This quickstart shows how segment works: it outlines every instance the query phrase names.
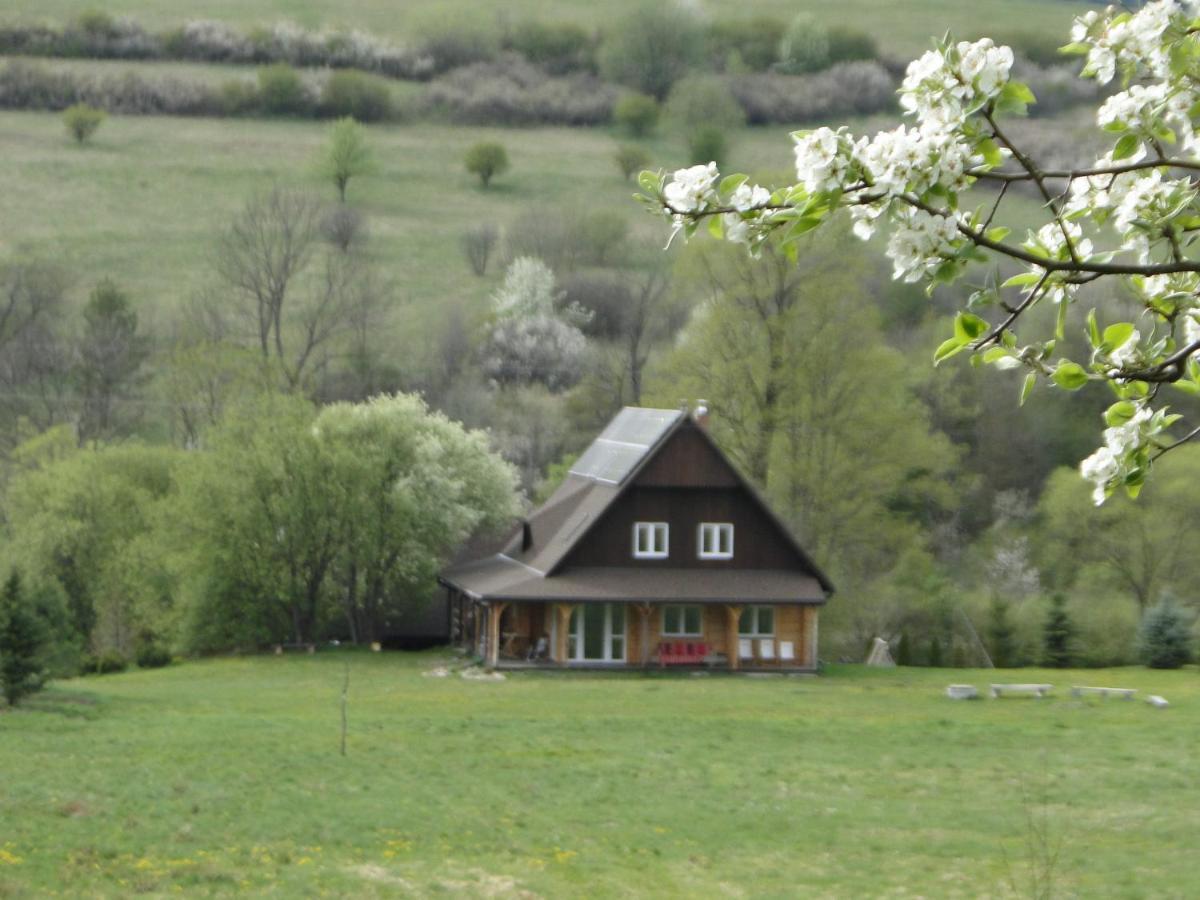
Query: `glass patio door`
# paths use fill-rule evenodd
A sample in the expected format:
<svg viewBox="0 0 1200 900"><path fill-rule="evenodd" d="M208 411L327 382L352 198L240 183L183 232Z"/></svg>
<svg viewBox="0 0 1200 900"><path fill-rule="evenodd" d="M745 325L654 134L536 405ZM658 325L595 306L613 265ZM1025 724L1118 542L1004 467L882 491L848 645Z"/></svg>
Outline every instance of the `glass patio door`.
<svg viewBox="0 0 1200 900"><path fill-rule="evenodd" d="M622 604L585 603L576 606L572 612L568 640L568 657L571 661L620 662L625 660L625 610Z"/></svg>

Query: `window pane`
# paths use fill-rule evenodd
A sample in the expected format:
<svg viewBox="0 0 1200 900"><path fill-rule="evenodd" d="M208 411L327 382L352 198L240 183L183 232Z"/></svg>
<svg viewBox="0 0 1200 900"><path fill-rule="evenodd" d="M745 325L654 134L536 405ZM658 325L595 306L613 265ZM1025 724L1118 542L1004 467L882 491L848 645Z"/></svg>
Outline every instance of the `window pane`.
<svg viewBox="0 0 1200 900"><path fill-rule="evenodd" d="M611 627L614 635L620 634L623 635L625 626L625 609L623 604L611 604Z"/></svg>
<svg viewBox="0 0 1200 900"><path fill-rule="evenodd" d="M701 611L700 607L694 606L685 607L685 629L686 633L696 635L700 634L702 630L701 625Z"/></svg>
<svg viewBox="0 0 1200 900"><path fill-rule="evenodd" d="M719 540L719 551L723 554L729 555L732 551L732 526L721 526L718 532Z"/></svg>
<svg viewBox="0 0 1200 900"><path fill-rule="evenodd" d="M679 608L674 606L665 606L663 612L663 629L664 633L676 633L679 629Z"/></svg>
<svg viewBox="0 0 1200 900"><path fill-rule="evenodd" d="M753 608L745 608L740 615L738 628L739 634L753 634L752 626Z"/></svg>
<svg viewBox="0 0 1200 900"><path fill-rule="evenodd" d="M701 547L702 553L707 554L712 553L712 528L708 525L703 525L701 531Z"/></svg>
<svg viewBox="0 0 1200 900"><path fill-rule="evenodd" d="M656 553L665 553L667 550L667 528L665 524L654 525L654 542L653 551Z"/></svg>
<svg viewBox="0 0 1200 900"><path fill-rule="evenodd" d="M773 608L769 607L761 607L758 611L758 634L770 635L774 633L773 620Z"/></svg>
<svg viewBox="0 0 1200 900"><path fill-rule="evenodd" d="M635 530L636 548L638 553L644 553L647 549L647 530L640 524L635 526Z"/></svg>

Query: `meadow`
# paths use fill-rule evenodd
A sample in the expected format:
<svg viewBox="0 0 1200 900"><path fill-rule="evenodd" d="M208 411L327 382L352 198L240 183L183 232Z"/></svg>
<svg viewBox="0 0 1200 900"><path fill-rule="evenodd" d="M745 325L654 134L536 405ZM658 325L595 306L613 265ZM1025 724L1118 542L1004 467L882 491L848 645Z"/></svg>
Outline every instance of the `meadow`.
<svg viewBox="0 0 1200 900"><path fill-rule="evenodd" d="M495 683L422 677L443 655L326 651L314 656L220 659L56 684L24 708L0 714L0 897L224 895L246 892L278 896L794 896L995 897L1028 895L1043 846L1061 848L1051 883L1055 896L1121 897L1184 896L1200 879L1200 860L1194 853L1195 738L1200 687L1195 670L1013 671L836 668L817 678L529 673ZM940 695L947 683L1045 679L1058 687L1052 699L953 702ZM1071 700L1070 683L1130 686L1169 697L1173 707L1160 712L1141 702ZM350 671L348 754L339 756L339 696L346 662Z"/></svg>
<svg viewBox="0 0 1200 900"><path fill-rule="evenodd" d="M348 0L336 3L323 0L215 0L203 6L203 14L185 0L162 0L151 5L142 0L112 0L102 6L111 15L129 15L147 27L168 28L199 17L249 26L288 20L309 28L330 27L360 28L398 41L466 22L479 29L496 31L525 20L566 21L604 28L641 5L641 0L612 0L602 4L580 0L563 0L550 4L542 0L507 0L503 2L470 2L466 0L419 0L398 4L384 0ZM874 34L888 53L903 56L927 50L931 38L949 31L968 38L982 34L981 23L993 23L1014 30L1037 32L1049 29L1066 35L1071 19L1085 10L1087 5L1073 0L974 0L969 4L948 3L943 0L845 0L837 4L816 3L811 0L755 0L732 9L716 0L702 0L694 5L705 15L728 17L772 16L786 20L803 11L826 24L851 25ZM54 22L63 22L97 6L90 0L46 0L38 5L36 18Z"/></svg>

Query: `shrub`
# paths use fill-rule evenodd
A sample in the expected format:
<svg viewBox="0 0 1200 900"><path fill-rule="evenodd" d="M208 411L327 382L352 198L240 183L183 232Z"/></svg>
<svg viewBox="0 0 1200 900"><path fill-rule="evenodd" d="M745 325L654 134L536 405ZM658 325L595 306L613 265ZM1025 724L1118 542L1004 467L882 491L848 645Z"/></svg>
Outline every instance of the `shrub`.
<svg viewBox="0 0 1200 900"><path fill-rule="evenodd" d="M97 654L91 654L84 657L81 666L81 673L86 675L91 674L109 674L123 672L128 668L128 660L118 652L112 650Z"/></svg>
<svg viewBox="0 0 1200 900"><path fill-rule="evenodd" d="M172 58L189 59L207 62L226 62L243 63L272 61L268 59L255 59L253 45L247 37L226 23L207 20L189 21L181 27L168 33L164 38L164 53Z"/></svg>
<svg viewBox="0 0 1200 900"><path fill-rule="evenodd" d="M322 114L331 117L351 117L360 122L377 122L388 118L392 112L391 92L387 82L380 78L360 71L347 69L332 72L323 86L320 103Z"/></svg>
<svg viewBox="0 0 1200 900"><path fill-rule="evenodd" d="M809 13L799 13L792 21L784 33L779 45L779 70L789 74L803 74L818 71L828 67L830 63L830 44L828 32Z"/></svg>
<svg viewBox="0 0 1200 900"><path fill-rule="evenodd" d="M505 41L505 48L521 54L530 62L541 67L551 74L563 74L577 71L594 72L596 40L588 30L574 23L547 23L530 20L517 25Z"/></svg>
<svg viewBox="0 0 1200 900"><path fill-rule="evenodd" d="M498 41L495 34L477 25L463 25L461 21L446 20L441 22L427 23L421 30L420 46L422 54L428 58L432 73L443 73L453 69L494 59L498 50Z"/></svg>
<svg viewBox="0 0 1200 900"><path fill-rule="evenodd" d="M66 109L63 113L63 122L69 134L81 145L91 138L102 123L106 115L104 111L93 107L85 103L76 103Z"/></svg>
<svg viewBox="0 0 1200 900"><path fill-rule="evenodd" d="M579 75L563 78L553 78L518 57L509 56L500 60L459 69L435 81L426 92L424 102L427 109L444 114L454 121L465 124L526 125L538 124L591 125L601 124L610 120L616 96L616 90L591 76Z"/></svg>
<svg viewBox="0 0 1200 900"><path fill-rule="evenodd" d="M311 106L309 95L299 74L292 66L285 63L275 63L258 69L258 94L262 109L270 115L302 115L308 112Z"/></svg>
<svg viewBox="0 0 1200 900"><path fill-rule="evenodd" d="M826 30L827 54L828 64L833 65L837 63L878 59L879 51L875 39L865 32L845 26L832 26Z"/></svg>
<svg viewBox="0 0 1200 900"><path fill-rule="evenodd" d="M766 71L777 61L780 37L785 27L781 21L772 17L759 16L751 19L717 20L709 29L709 53L716 70L727 70Z"/></svg>
<svg viewBox="0 0 1200 900"><path fill-rule="evenodd" d="M509 167L509 160L504 146L495 142L480 142L471 147L464 158L465 169L470 173L478 176L483 187L487 188L494 177L507 171Z"/></svg>
<svg viewBox="0 0 1200 900"><path fill-rule="evenodd" d="M730 90L745 112L747 121L753 125L827 120L831 116L868 114L893 110L896 106L895 83L885 68L877 62L855 62L839 64L817 74L802 76L771 74L730 76L727 80Z"/></svg>
<svg viewBox="0 0 1200 900"><path fill-rule="evenodd" d="M506 257L510 264L523 257L537 257L557 272L567 272L581 266L607 264L627 237L628 223L624 217L604 210L583 212L555 207L537 207L526 208L506 229Z"/></svg>
<svg viewBox="0 0 1200 900"><path fill-rule="evenodd" d="M613 117L616 123L624 128L635 137L644 137L653 132L657 125L660 112L659 104L653 97L635 92L629 92L622 95L616 102L613 108Z"/></svg>
<svg viewBox="0 0 1200 900"><path fill-rule="evenodd" d="M723 169L728 149L728 141L724 130L715 126L699 126L691 131L688 137L689 162L694 165L715 162L719 168Z"/></svg>
<svg viewBox="0 0 1200 900"><path fill-rule="evenodd" d="M673 84L691 68L699 64L704 51L704 35L696 16L685 8L665 3L655 3L643 7L622 21L605 38L600 50L599 59L601 73L610 80L661 99L668 94Z"/></svg>
<svg viewBox="0 0 1200 900"><path fill-rule="evenodd" d="M1158 604L1146 612L1139 629L1138 640L1139 659L1148 667L1162 669L1180 668L1192 658L1192 636L1190 632L1190 623L1182 610L1178 608L1169 596L1165 596Z"/></svg>
<svg viewBox="0 0 1200 900"><path fill-rule="evenodd" d="M166 667L172 663L172 655L168 649L155 641L146 641L141 644L136 653L136 663L139 668L148 669Z"/></svg>
<svg viewBox="0 0 1200 900"><path fill-rule="evenodd" d="M744 125L746 117L744 110L732 93L725 79L718 76L692 76L678 82L672 90L665 107L668 119L686 131L702 125L722 129L735 129Z"/></svg>
<svg viewBox="0 0 1200 900"><path fill-rule="evenodd" d="M463 251L474 274L481 277L486 274L487 266L499 238L499 230L495 225L488 223L481 223L474 226L464 233L461 240Z"/></svg>
<svg viewBox="0 0 1200 900"><path fill-rule="evenodd" d="M367 220L364 214L355 208L340 203L325 214L320 223L320 232L323 239L343 252L348 252L352 248L365 242L368 234Z"/></svg>
<svg viewBox="0 0 1200 900"><path fill-rule="evenodd" d="M1066 607L1066 598L1061 594L1056 593L1051 597L1049 610L1046 617L1043 632L1043 652L1042 665L1049 668L1070 668L1074 662L1073 651L1074 634L1075 630Z"/></svg>
<svg viewBox="0 0 1200 900"><path fill-rule="evenodd" d="M615 212L600 210L589 213L578 220L577 239L584 251L582 260L587 264L598 266L606 266L612 263L623 246L628 234L629 225L626 217Z"/></svg>
<svg viewBox="0 0 1200 900"><path fill-rule="evenodd" d="M240 78L227 81L220 86L219 93L221 110L224 115L231 116L237 116L246 115L254 112L259 108L260 102L258 90L255 83Z"/></svg>
<svg viewBox="0 0 1200 900"><path fill-rule="evenodd" d="M90 9L80 12L76 18L75 23L79 30L86 35L97 38L107 37L116 32L116 22L110 14L102 10L96 9Z"/></svg>
<svg viewBox="0 0 1200 900"><path fill-rule="evenodd" d="M27 602L19 574L15 571L8 576L0 597L0 688L9 706L15 707L24 697L39 690L43 684L41 657L45 641L44 630Z"/></svg>
<svg viewBox="0 0 1200 900"><path fill-rule="evenodd" d="M649 154L639 146L627 143L618 145L614 153L614 160L623 177L628 181L637 172L647 167L651 161Z"/></svg>

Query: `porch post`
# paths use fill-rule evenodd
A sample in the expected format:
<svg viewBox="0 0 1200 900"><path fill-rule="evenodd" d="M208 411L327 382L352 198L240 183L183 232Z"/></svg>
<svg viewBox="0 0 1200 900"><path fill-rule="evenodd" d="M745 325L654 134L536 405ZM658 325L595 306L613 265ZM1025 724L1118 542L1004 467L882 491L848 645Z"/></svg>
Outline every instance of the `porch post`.
<svg viewBox="0 0 1200 900"><path fill-rule="evenodd" d="M574 606L564 603L555 604L556 625L557 623L555 638L554 661L561 664L567 662L567 648L571 614Z"/></svg>
<svg viewBox="0 0 1200 900"><path fill-rule="evenodd" d="M727 653L730 669L736 671L740 669L740 662L738 642L738 628L743 607L739 605L726 605L727 623L726 622Z"/></svg>
<svg viewBox="0 0 1200 900"><path fill-rule="evenodd" d="M640 648L641 664L643 668L648 667L650 658L650 627L651 605L647 602L635 605L641 619L641 631Z"/></svg>
<svg viewBox="0 0 1200 900"><path fill-rule="evenodd" d="M818 609L812 605L804 608L806 623L805 635L807 644L806 653L806 666L813 668L817 668L818 636Z"/></svg>
<svg viewBox="0 0 1200 900"><path fill-rule="evenodd" d="M487 659L489 669L494 668L498 662L500 631L500 621L503 611L509 605L505 603L493 603L489 607Z"/></svg>

